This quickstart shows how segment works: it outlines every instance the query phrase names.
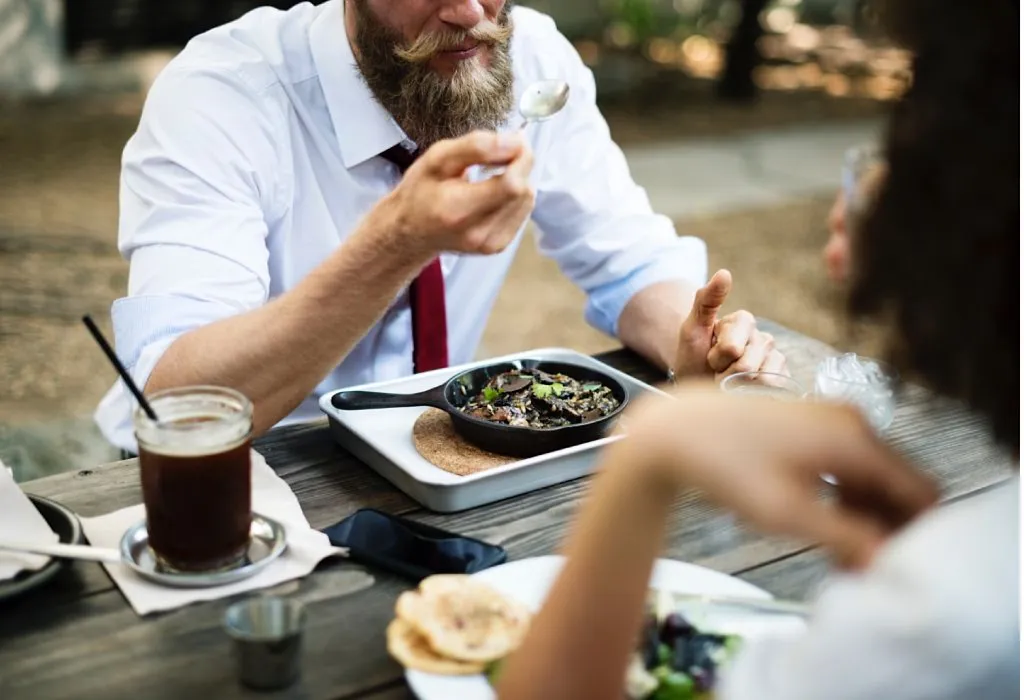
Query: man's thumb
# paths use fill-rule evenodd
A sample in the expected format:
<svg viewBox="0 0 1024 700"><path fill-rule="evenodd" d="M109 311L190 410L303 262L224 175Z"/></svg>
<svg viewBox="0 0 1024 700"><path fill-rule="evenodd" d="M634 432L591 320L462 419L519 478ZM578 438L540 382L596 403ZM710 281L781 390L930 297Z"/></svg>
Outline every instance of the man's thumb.
<svg viewBox="0 0 1024 700"><path fill-rule="evenodd" d="M691 315L698 324L704 327L711 328L715 323L718 311L725 301L732 288L732 280L730 272L726 270L719 270L712 277L707 284L696 293Z"/></svg>
<svg viewBox="0 0 1024 700"><path fill-rule="evenodd" d="M476 165L504 165L515 159L521 152L525 145L523 138L518 132L499 133L476 131L461 137L438 142L425 152L422 159L430 170L441 177L460 177L467 168Z"/></svg>

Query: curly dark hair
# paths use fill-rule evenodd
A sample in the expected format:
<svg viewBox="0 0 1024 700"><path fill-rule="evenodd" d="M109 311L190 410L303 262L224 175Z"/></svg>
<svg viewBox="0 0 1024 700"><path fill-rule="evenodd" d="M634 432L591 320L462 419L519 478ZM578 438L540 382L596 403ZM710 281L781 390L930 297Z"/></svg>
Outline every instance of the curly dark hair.
<svg viewBox="0 0 1024 700"><path fill-rule="evenodd" d="M913 53L912 84L896 104L887 131L884 149L889 171L877 199L852 242L853 265L849 309L854 315L884 318L891 331L891 361L905 373L921 379L937 391L963 401L988 419L997 440L1019 453L1019 282L1017 259L1020 243L1018 144L1019 113L1018 28L1020 5L1004 0L946 3L929 0L894 0L881 7L879 15L893 36Z"/></svg>

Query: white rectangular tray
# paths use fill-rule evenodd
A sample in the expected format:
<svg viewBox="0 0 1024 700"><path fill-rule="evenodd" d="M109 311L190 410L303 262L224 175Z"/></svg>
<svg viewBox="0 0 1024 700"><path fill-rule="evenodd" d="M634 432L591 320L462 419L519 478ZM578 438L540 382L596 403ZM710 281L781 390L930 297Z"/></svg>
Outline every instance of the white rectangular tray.
<svg viewBox="0 0 1024 700"><path fill-rule="evenodd" d="M423 458L415 448L412 435L414 422L426 408L400 408L354 411L338 410L331 403L332 392L321 396L319 407L328 417L332 433L338 443L426 508L440 512L457 512L578 478L592 472L600 448L622 437L613 436L515 462L468 476L459 476L440 469ZM398 379L350 387L344 389L407 393L419 392L441 384L456 374L472 367L519 359L533 359L572 363L595 368L619 380L633 400L645 392L660 392L656 389L585 354L566 348L542 348Z"/></svg>

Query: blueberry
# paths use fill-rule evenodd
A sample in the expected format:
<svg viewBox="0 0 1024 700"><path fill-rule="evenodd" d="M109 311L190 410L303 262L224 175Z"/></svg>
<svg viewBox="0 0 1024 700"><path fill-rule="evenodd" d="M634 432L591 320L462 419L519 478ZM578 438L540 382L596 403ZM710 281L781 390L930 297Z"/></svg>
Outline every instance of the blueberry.
<svg viewBox="0 0 1024 700"><path fill-rule="evenodd" d="M714 667L714 653L721 645L717 635L697 634L689 638L689 654L690 664L694 666L705 667Z"/></svg>
<svg viewBox="0 0 1024 700"><path fill-rule="evenodd" d="M706 692L712 689L714 685L715 676L714 667L700 666L693 666L688 671L688 675L693 679L697 692Z"/></svg>
<svg viewBox="0 0 1024 700"><path fill-rule="evenodd" d="M661 633L661 641L672 646L676 638L681 637L688 637L697 631L683 616L678 613L672 613L667 616L662 624Z"/></svg>
<svg viewBox="0 0 1024 700"><path fill-rule="evenodd" d="M685 671L689 669L692 663L692 657L690 645L687 638L681 636L676 638L672 652L671 666L674 671Z"/></svg>

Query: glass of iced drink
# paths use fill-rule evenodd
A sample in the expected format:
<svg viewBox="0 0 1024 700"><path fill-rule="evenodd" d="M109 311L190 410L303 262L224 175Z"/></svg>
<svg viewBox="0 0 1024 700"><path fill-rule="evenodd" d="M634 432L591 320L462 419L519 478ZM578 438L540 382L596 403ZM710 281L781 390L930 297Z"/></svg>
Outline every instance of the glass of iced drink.
<svg viewBox="0 0 1024 700"><path fill-rule="evenodd" d="M767 396L778 400L799 400L805 397L805 391L802 385L790 376L779 373L754 371L729 375L720 382L720 389L725 392L735 394Z"/></svg>
<svg viewBox="0 0 1024 700"><path fill-rule="evenodd" d="M134 414L134 426L138 447L149 544L163 570L182 572L208 572L234 568L245 560L249 544L251 520L251 475L250 448L252 432L252 404L243 394L228 388L200 386L177 388L156 393L147 398L160 421L153 421L139 408Z"/></svg>
<svg viewBox="0 0 1024 700"><path fill-rule="evenodd" d="M851 353L847 353L836 357L825 358L817 367L815 378L814 396L817 401L849 403L859 408L876 431L882 433L888 429L894 421L896 405L895 395L898 373L883 362Z"/></svg>

